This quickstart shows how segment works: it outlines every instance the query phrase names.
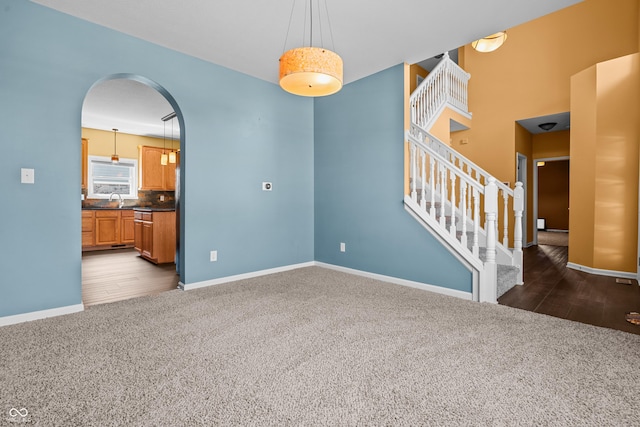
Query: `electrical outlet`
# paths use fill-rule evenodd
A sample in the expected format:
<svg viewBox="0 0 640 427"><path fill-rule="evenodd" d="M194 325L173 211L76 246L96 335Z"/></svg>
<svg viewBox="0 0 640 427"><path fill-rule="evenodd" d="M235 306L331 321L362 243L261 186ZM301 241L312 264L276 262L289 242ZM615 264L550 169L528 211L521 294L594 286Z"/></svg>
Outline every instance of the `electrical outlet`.
<svg viewBox="0 0 640 427"><path fill-rule="evenodd" d="M217 260L217 250L212 250L214 251L210 251L210 262L216 262Z"/></svg>
<svg viewBox="0 0 640 427"><path fill-rule="evenodd" d="M262 190L265 191L272 191L272 183L270 182L263 182L262 185Z"/></svg>
<svg viewBox="0 0 640 427"><path fill-rule="evenodd" d="M21 183L26 184L34 184L35 180L34 173L34 169L30 168L21 168Z"/></svg>
<svg viewBox="0 0 640 427"><path fill-rule="evenodd" d="M159 198L159 199L162 203L165 199L165 196L164 195L160 195Z"/></svg>
<svg viewBox="0 0 640 427"><path fill-rule="evenodd" d="M340 252L346 252L346 244L343 242L341 242L340 245Z"/></svg>

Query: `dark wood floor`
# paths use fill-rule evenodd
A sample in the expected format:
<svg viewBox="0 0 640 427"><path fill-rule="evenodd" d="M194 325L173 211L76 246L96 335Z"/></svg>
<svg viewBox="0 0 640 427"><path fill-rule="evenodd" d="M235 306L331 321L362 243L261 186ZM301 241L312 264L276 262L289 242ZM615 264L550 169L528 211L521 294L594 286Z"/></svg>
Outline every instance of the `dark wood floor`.
<svg viewBox="0 0 640 427"><path fill-rule="evenodd" d="M156 265L141 258L134 249L117 249L104 251L84 252L82 258L82 296L85 307L93 305L122 300L142 296L151 295L177 288L179 279L175 270L175 264Z"/></svg>
<svg viewBox="0 0 640 427"><path fill-rule="evenodd" d="M514 287L499 299L500 304L571 320L628 332L640 335L640 326L634 325L625 320L625 314L630 311L640 312L640 288L636 280L632 280L632 285L617 284L615 277L594 275L566 268L569 248L561 246L538 245L524 249L524 285Z"/></svg>

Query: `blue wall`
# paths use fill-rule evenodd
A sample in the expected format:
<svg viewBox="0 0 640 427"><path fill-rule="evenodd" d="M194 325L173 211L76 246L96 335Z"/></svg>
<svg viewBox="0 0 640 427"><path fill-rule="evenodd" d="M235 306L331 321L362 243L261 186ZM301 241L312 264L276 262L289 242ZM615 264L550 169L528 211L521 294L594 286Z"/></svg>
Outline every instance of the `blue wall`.
<svg viewBox="0 0 640 427"><path fill-rule="evenodd" d="M0 0L0 169L3 205L0 216L0 317L81 303L80 121L83 99L95 82L121 74L133 75L166 93L180 115L182 135L182 281L187 284L315 260L466 291L470 291L471 275L403 210L402 65L347 85L338 95L314 100L290 95L274 85L69 16L23 0ZM20 168L35 168L35 185L20 184L20 172ZM262 180L274 182L273 192L261 191ZM209 262L209 250L218 250L218 262ZM347 242L347 253L339 253L339 242Z"/></svg>
<svg viewBox="0 0 640 427"><path fill-rule="evenodd" d="M345 86L337 95L315 99L315 260L365 271L471 292L471 273L465 268L403 209L403 191L404 156L403 147L403 65L399 65ZM346 243L346 252L340 253L340 242Z"/></svg>
<svg viewBox="0 0 640 427"><path fill-rule="evenodd" d="M81 303L80 136L81 107L86 93L98 80L123 72L142 77L156 83L172 96L183 116L184 144L182 148L183 227L183 282L190 283L313 260L313 100L288 95L275 85L133 38L23 0L0 0L0 123L2 128L0 166L3 205L0 216L0 272L0 317ZM35 185L19 184L21 167L35 168ZM262 192L261 181L273 181L274 191ZM209 263L209 250L218 249L218 263Z"/></svg>

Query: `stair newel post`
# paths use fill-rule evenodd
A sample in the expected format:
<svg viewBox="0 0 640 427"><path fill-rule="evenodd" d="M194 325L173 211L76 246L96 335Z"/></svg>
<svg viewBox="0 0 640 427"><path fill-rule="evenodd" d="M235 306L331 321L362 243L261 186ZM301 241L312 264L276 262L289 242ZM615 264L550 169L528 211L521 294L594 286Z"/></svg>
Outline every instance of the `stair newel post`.
<svg viewBox="0 0 640 427"><path fill-rule="evenodd" d="M447 170L444 165L443 166L440 162L439 166L440 174L440 204L441 202L439 221L441 226L444 228L446 227L445 220L446 190L446 178Z"/></svg>
<svg viewBox="0 0 640 427"><path fill-rule="evenodd" d="M450 199L451 207L451 219L450 232L451 236L455 238L457 230L456 227L456 190L455 192L456 186L456 173L451 172L450 176L451 184L450 195L451 201Z"/></svg>
<svg viewBox="0 0 640 427"><path fill-rule="evenodd" d="M503 244L507 249L509 246L509 240L508 219L509 211L508 209L509 195L506 191L502 190L502 193L504 205L503 215L504 214L503 237Z"/></svg>
<svg viewBox="0 0 640 427"><path fill-rule="evenodd" d="M480 293L480 302L497 303L497 276L496 253L496 223L498 208L498 189L494 178L490 177L485 188L484 209L487 225L486 231L487 233L486 258L484 266L484 271Z"/></svg>
<svg viewBox="0 0 640 427"><path fill-rule="evenodd" d="M435 219L435 195L436 191L435 182L435 168L436 166L434 157L430 157L430 208L429 213L431 217Z"/></svg>
<svg viewBox="0 0 640 427"><path fill-rule="evenodd" d="M420 205L423 210L426 210L426 202L425 198L426 198L425 190L426 184L426 168L425 170L426 162L426 157L427 153L422 149L420 149L421 159L422 160L421 165L421 200Z"/></svg>
<svg viewBox="0 0 640 427"><path fill-rule="evenodd" d="M416 183L416 151L417 149L416 144L410 141L410 152L411 174L411 196L412 200L417 202Z"/></svg>
<svg viewBox="0 0 640 427"><path fill-rule="evenodd" d="M460 201L461 205L460 210L462 215L461 224L461 243L464 248L467 248L467 207L466 205L467 199L466 195L467 191L467 182L461 179L460 192Z"/></svg>
<svg viewBox="0 0 640 427"><path fill-rule="evenodd" d="M522 219L524 207L524 190L522 182L517 182L514 191L514 207L515 215L514 238L513 265L519 268L516 284L521 285L523 284L523 241Z"/></svg>

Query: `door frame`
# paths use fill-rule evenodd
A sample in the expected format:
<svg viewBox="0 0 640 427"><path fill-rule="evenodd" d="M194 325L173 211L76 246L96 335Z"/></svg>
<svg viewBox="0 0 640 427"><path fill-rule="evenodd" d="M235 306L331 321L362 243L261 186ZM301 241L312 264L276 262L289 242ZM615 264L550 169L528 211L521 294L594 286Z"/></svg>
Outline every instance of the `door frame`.
<svg viewBox="0 0 640 427"><path fill-rule="evenodd" d="M570 162L570 156L561 156L557 157L538 158L533 160L533 205L534 235L534 244L537 245L538 243L538 232L537 228L538 216L538 168L537 166L538 162L545 162L562 161L566 160Z"/></svg>
<svg viewBox="0 0 640 427"><path fill-rule="evenodd" d="M522 182L524 193L522 223L522 243L523 247L527 247L530 244L527 240L527 217L528 205L527 201L528 185L528 173L527 166L528 160L527 156L519 152L516 152L516 182ZM537 235L533 234L536 238Z"/></svg>

